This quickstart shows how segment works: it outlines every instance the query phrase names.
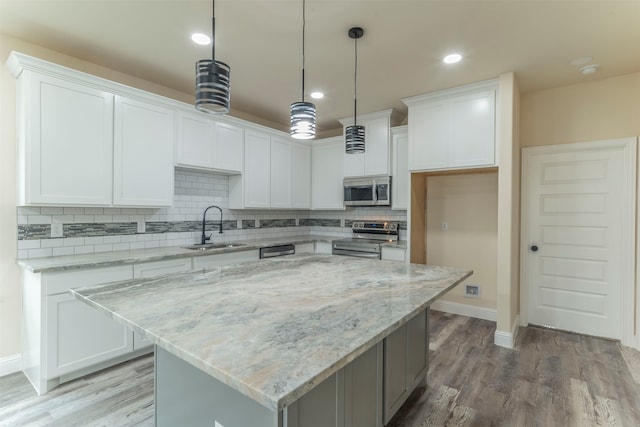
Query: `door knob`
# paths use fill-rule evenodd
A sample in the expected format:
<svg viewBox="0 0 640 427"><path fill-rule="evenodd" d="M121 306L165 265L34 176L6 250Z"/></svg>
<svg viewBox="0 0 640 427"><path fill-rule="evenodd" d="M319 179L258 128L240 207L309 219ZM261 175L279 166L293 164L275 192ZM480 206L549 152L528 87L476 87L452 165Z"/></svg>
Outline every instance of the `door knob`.
<svg viewBox="0 0 640 427"><path fill-rule="evenodd" d="M530 249L533 252L537 252L538 250L538 246L536 245L532 245L531 244Z"/></svg>

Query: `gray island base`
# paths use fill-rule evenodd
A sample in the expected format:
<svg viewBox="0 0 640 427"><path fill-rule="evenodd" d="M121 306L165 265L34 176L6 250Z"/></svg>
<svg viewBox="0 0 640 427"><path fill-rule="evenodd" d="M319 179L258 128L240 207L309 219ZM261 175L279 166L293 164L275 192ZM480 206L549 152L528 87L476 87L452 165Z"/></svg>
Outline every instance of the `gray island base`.
<svg viewBox="0 0 640 427"><path fill-rule="evenodd" d="M296 255L196 272L120 282L71 290L75 297L100 310L145 336L156 345L156 426L178 425L228 427L382 426L389 420L417 385L425 382L428 363L428 307L434 301L473 273L469 270L325 255Z"/></svg>

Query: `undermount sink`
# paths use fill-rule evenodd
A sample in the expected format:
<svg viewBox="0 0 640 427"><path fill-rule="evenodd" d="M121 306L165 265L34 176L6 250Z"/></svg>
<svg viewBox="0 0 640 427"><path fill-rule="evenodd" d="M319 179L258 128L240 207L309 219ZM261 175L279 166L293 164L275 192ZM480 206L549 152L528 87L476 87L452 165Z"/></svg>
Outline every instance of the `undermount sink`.
<svg viewBox="0 0 640 427"><path fill-rule="evenodd" d="M197 244L189 246L184 247L185 249L194 250L205 251L213 249L230 248L244 246L246 245L242 243L212 243L210 244Z"/></svg>

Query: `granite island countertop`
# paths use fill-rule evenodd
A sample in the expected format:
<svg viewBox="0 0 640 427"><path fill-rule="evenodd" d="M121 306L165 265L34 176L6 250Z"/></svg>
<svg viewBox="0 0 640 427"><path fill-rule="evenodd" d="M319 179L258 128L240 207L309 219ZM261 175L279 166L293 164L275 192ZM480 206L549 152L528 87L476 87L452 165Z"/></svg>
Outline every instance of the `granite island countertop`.
<svg viewBox="0 0 640 427"><path fill-rule="evenodd" d="M270 409L281 410L373 346L428 306L443 294L472 274L471 270L329 255L308 254L275 258L203 271L127 281L70 290L75 297L100 310L145 336L155 344Z"/></svg>

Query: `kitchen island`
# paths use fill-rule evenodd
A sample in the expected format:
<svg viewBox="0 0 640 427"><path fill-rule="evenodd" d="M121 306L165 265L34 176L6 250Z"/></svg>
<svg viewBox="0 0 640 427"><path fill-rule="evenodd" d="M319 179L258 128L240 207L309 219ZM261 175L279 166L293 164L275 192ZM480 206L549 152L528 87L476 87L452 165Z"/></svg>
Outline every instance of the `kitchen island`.
<svg viewBox="0 0 640 427"><path fill-rule="evenodd" d="M323 387L329 391L329 405L335 404L335 426L352 425L347 419L353 410L346 407L345 401L354 403L350 368L365 353L372 355L370 366L374 377L378 376L372 420L375 425L382 425L381 384L386 362L382 357L385 339L420 315L426 320L426 310L433 301L473 273L469 270L325 255L296 255L203 271L121 282L71 290L75 297L100 310L145 336L156 345L156 425L216 425L221 427L324 425L305 418L305 410L311 415L316 407L327 403L299 402ZM327 401L326 394L318 400Z"/></svg>

